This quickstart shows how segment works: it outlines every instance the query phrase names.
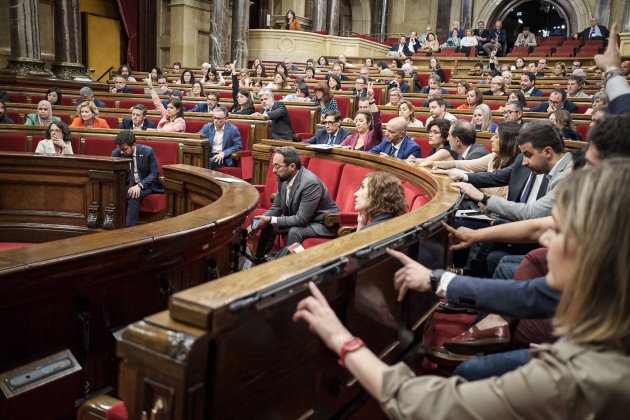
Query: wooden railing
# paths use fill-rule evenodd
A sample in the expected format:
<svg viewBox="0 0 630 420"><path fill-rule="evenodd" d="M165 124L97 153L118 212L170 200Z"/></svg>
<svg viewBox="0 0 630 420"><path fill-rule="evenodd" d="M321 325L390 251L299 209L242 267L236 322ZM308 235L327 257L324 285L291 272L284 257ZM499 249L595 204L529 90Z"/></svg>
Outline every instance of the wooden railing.
<svg viewBox="0 0 630 420"><path fill-rule="evenodd" d="M118 363L115 356L115 332L128 324L165 308L171 294L233 271L241 240L240 228L249 212L256 206L259 196L253 187L244 182L228 183L215 178L230 176L187 165L168 165L163 168L171 218L158 222L33 245L0 253L0 330L5 345L0 346L0 371L4 371L60 348L69 348L83 368L83 387L80 395L58 395L73 401L94 391L106 391L116 387ZM4 177L8 174L17 186L11 187L9 182L3 182L1 198L3 209L29 199L37 203L41 195L31 193L42 178L66 177L68 187L75 190L79 184L90 182L84 172L98 172L108 159L111 170L123 177L128 165L126 159L71 157L50 157L0 153ZM49 201L82 201L55 188L50 191ZM68 176L74 166L75 186ZM18 185L30 196L25 197L17 191ZM92 162L95 169L85 169L86 162ZM109 179L101 169L102 180Z"/></svg>

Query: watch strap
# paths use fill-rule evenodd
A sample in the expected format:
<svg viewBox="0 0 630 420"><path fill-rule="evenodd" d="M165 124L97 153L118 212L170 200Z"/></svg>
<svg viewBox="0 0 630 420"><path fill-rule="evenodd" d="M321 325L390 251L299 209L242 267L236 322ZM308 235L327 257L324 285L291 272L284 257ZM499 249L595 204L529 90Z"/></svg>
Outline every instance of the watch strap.
<svg viewBox="0 0 630 420"><path fill-rule="evenodd" d="M430 283L431 289L434 293L438 291L437 290L439 286L441 278L445 271L444 269L436 269L431 272L430 279Z"/></svg>

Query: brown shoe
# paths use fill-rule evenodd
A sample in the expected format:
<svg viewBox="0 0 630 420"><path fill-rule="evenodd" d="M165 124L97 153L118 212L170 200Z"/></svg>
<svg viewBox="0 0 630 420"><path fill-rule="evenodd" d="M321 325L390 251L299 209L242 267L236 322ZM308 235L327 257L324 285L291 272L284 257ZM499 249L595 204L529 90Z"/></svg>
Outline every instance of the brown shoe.
<svg viewBox="0 0 630 420"><path fill-rule="evenodd" d="M461 363L472 358L474 356L471 356L456 354L450 352L443 347L427 349L426 348L425 357L432 362L438 365L454 369Z"/></svg>
<svg viewBox="0 0 630 420"><path fill-rule="evenodd" d="M463 333L443 343L444 347L451 352L457 354L470 355L482 353L489 353L503 350L509 346L510 342L510 333L509 326L507 325L481 330L475 325Z"/></svg>

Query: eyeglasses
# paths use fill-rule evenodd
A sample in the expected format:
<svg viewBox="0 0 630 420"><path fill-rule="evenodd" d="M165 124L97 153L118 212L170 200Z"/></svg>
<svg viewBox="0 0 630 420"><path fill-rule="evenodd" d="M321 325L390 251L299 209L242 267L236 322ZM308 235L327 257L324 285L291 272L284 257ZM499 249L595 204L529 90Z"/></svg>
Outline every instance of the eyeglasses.
<svg viewBox="0 0 630 420"><path fill-rule="evenodd" d="M56 128L52 128L48 131L51 133L60 133L63 131L60 129Z"/></svg>
<svg viewBox="0 0 630 420"><path fill-rule="evenodd" d="M520 111L512 110L507 110L507 108L504 112L504 115L508 115L510 114L519 112Z"/></svg>
<svg viewBox="0 0 630 420"><path fill-rule="evenodd" d="M324 121L324 125L331 125L337 123L337 121Z"/></svg>
<svg viewBox="0 0 630 420"><path fill-rule="evenodd" d="M273 164L273 168L277 170L283 167L285 167L288 165L284 164Z"/></svg>
<svg viewBox="0 0 630 420"><path fill-rule="evenodd" d="M213 120L218 121L226 120L228 118L226 117L213 117Z"/></svg>

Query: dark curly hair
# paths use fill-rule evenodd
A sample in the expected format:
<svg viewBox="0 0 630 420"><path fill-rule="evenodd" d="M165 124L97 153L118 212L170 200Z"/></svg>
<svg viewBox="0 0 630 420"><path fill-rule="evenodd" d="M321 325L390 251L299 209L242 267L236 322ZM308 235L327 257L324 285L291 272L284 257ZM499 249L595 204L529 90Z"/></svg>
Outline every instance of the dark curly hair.
<svg viewBox="0 0 630 420"><path fill-rule="evenodd" d="M448 141L448 136L451 124L452 123L448 120L440 118L437 118L430 121L426 128L428 132L433 126L437 126L440 131L440 136L442 137L444 146L449 144Z"/></svg>
<svg viewBox="0 0 630 420"><path fill-rule="evenodd" d="M387 214L390 214L395 217L405 214L408 210L408 206L400 179L394 175L388 172L380 171L382 172L373 172L366 175L368 182L368 194L369 206L366 212L369 219L372 220L376 217Z"/></svg>

